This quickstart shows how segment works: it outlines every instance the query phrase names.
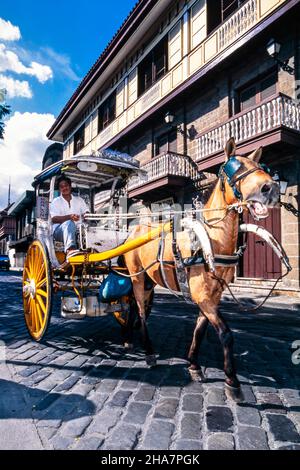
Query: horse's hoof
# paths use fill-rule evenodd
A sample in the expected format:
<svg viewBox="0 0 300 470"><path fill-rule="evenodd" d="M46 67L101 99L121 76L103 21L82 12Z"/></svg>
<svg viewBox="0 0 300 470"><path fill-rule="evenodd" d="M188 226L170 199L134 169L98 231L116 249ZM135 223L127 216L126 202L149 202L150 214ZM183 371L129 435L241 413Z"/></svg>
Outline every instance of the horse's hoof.
<svg viewBox="0 0 300 470"><path fill-rule="evenodd" d="M157 361L156 356L155 354L151 355L146 356L146 364L150 367L155 367L157 365Z"/></svg>
<svg viewBox="0 0 300 470"><path fill-rule="evenodd" d="M134 348L132 343L129 343L125 342L124 345L124 349L127 351L132 351L133 349Z"/></svg>
<svg viewBox="0 0 300 470"><path fill-rule="evenodd" d="M233 387L226 383L225 384L225 393L227 398L236 402L237 403L242 403L244 400L244 396L241 387Z"/></svg>
<svg viewBox="0 0 300 470"><path fill-rule="evenodd" d="M192 380L193 381L203 383L207 380L206 379L201 369L202 368L195 370L197 369L189 368L188 367L188 371Z"/></svg>

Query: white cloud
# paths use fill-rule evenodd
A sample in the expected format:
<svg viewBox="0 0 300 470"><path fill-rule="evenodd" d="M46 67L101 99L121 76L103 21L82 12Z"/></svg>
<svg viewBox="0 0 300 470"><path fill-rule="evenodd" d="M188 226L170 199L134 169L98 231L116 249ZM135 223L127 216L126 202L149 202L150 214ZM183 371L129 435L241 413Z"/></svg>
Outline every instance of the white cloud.
<svg viewBox="0 0 300 470"><path fill-rule="evenodd" d="M51 67L60 74L68 78L73 81L79 81L80 77L77 74L73 69L71 65L71 60L69 56L65 54L59 53L55 51L49 47L43 47L41 50L44 60L49 59Z"/></svg>
<svg viewBox="0 0 300 470"><path fill-rule="evenodd" d="M0 38L1 40L10 41L15 41L20 40L21 36L20 30L18 26L14 26L10 21L7 21L1 18L0 19Z"/></svg>
<svg viewBox="0 0 300 470"><path fill-rule="evenodd" d="M47 65L43 65L38 63L34 61L31 62L29 67L25 66L19 59L18 55L14 52L8 49L4 44L0 44L0 72L4 72L8 71L13 72L17 74L24 74L36 77L40 83L44 83L53 77L53 73L51 68Z"/></svg>
<svg viewBox="0 0 300 470"><path fill-rule="evenodd" d="M18 97L27 98L32 98L33 94L29 84L27 81L24 81L16 80L10 77L0 74L0 88L6 89L8 99L9 98L14 98Z"/></svg>
<svg viewBox="0 0 300 470"><path fill-rule="evenodd" d="M2 189L0 195L0 209L3 209L7 203L7 190L9 177L11 177L12 189L12 200L15 201L27 189L32 189L31 184L35 175L41 171L42 158L46 149L51 143L46 137L47 132L54 122L54 116L50 114L26 113L15 112L12 116L6 123L5 133L5 137L4 141L0 141L0 184Z"/></svg>

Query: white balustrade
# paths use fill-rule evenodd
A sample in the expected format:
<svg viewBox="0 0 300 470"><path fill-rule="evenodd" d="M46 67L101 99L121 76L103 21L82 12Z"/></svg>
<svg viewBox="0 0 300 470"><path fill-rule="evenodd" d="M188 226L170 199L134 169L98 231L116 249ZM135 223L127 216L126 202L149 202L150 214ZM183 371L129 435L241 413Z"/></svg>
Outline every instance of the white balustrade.
<svg viewBox="0 0 300 470"><path fill-rule="evenodd" d="M198 156L197 161L222 150L227 140L233 135L237 143L253 138L264 132L268 132L277 127L283 126L300 132L300 104L291 98L280 94L279 96L261 104L255 108L240 114L226 123L199 136L198 141Z"/></svg>
<svg viewBox="0 0 300 470"><path fill-rule="evenodd" d="M198 161L222 150L227 140L233 135L237 143L251 139L265 132L268 132L277 127L283 126L300 132L300 105L291 98L283 95L278 96L250 110L240 114L236 117L221 125L203 134L198 137ZM141 167L148 175L147 182L155 181L162 177L170 175L177 176L182 176L196 179L198 175L196 168L194 168L189 158L179 154L173 153L166 153L151 160ZM144 185L146 181L142 178L132 177L127 188L130 190Z"/></svg>
<svg viewBox="0 0 300 470"><path fill-rule="evenodd" d="M197 169L193 165L189 158L179 154L173 153L167 153L156 157L152 160L141 166L142 170L147 172L147 181L143 178L139 178L138 176L132 177L128 185L128 190L132 190L138 187L142 186L146 183L157 180L162 177L170 175L187 177L193 179L197 178Z"/></svg>
<svg viewBox="0 0 300 470"><path fill-rule="evenodd" d="M239 10L228 18L219 29L219 50L224 48L231 43L238 37L253 26L257 22L258 16L258 0L250 0L242 6Z"/></svg>

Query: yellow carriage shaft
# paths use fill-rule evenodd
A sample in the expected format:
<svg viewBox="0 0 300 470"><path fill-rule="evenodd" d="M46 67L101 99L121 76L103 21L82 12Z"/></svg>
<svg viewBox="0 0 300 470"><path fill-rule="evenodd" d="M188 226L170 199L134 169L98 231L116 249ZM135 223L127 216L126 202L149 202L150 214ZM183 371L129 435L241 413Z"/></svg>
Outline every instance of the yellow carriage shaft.
<svg viewBox="0 0 300 470"><path fill-rule="evenodd" d="M121 245L113 249L103 252L104 253L84 254L75 256L70 259L70 265L79 265L85 263L94 263L112 259L116 257L120 256L140 247L161 236L162 233L169 233L171 230L171 222L167 222L152 230L149 229L146 234L141 235L133 240L128 241Z"/></svg>

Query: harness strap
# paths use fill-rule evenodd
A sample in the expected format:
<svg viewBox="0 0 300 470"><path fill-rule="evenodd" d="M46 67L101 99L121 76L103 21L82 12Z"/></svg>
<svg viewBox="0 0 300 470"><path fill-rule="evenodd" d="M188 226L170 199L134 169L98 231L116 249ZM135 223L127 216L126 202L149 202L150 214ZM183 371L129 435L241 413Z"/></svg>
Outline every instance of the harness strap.
<svg viewBox="0 0 300 470"><path fill-rule="evenodd" d="M234 254L236 255L215 255L214 258L214 262L215 266L222 267L233 267L237 265L238 265L240 257L238 253ZM204 257L200 254L198 252L197 256L186 258L183 261L184 266L189 267L193 266L194 265L205 265L206 263Z"/></svg>
<svg viewBox="0 0 300 470"><path fill-rule="evenodd" d="M193 304L195 303L192 300L189 284L187 270L184 264L182 256L179 248L177 244L177 237L176 226L177 218L174 217L172 224L172 248L174 259L175 270L178 284L183 297L186 303Z"/></svg>
<svg viewBox="0 0 300 470"><path fill-rule="evenodd" d="M231 179L230 184L230 186L234 186L235 184L249 175L257 171L262 170L259 168L253 168L249 170L233 179Z"/></svg>

